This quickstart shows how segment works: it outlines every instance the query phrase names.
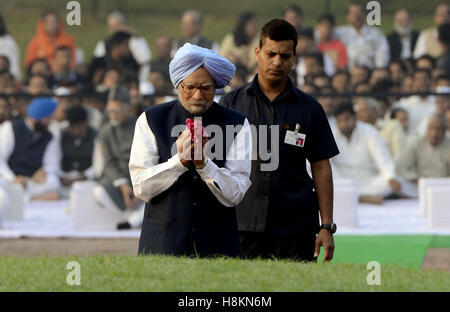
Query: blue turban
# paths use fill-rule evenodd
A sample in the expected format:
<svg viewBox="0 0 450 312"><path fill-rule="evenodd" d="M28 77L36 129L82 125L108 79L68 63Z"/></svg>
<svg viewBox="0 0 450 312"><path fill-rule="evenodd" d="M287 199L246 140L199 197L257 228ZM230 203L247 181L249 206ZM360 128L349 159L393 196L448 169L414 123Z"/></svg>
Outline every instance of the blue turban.
<svg viewBox="0 0 450 312"><path fill-rule="evenodd" d="M34 99L33 99L31 103L28 105L27 110L27 115L32 118L36 120L40 120L47 117L51 116L55 110L58 104L55 100L49 97L39 97Z"/></svg>
<svg viewBox="0 0 450 312"><path fill-rule="evenodd" d="M223 88L230 82L234 75L235 71L235 66L228 60L218 55L215 51L199 47L186 42L177 52L169 65L170 78L176 89L177 85L200 67L203 66L213 78L217 88Z"/></svg>

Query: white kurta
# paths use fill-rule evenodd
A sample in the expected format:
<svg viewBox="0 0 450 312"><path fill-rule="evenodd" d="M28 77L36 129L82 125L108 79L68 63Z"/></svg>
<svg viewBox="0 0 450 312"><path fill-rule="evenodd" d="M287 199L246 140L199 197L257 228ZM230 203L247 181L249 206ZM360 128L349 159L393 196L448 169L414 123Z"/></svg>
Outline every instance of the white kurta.
<svg viewBox="0 0 450 312"><path fill-rule="evenodd" d="M47 172L47 177L44 183L39 184L29 181L27 185L27 191L31 196L36 195L41 195L50 191L58 191L60 184L59 180L61 155L60 138L58 135L54 135L48 144L43 156L42 167ZM11 183L16 177L14 173L10 168L8 164L9 159L14 150L15 144L15 137L12 124L11 122L6 122L0 129L0 177ZM31 129L33 127L26 122L27 126Z"/></svg>
<svg viewBox="0 0 450 312"><path fill-rule="evenodd" d="M394 165L387 148L377 130L374 126L358 121L349 140L342 134L336 126L332 128L334 136L340 152L340 154L332 158L331 162L333 170L333 177L337 179L354 179L358 188L360 195L381 195L386 196L391 192L388 183L389 180L395 177L395 172Z"/></svg>
<svg viewBox="0 0 450 312"><path fill-rule="evenodd" d="M409 129L408 131L410 135L419 134L419 129L421 121L425 118L429 118L432 114L436 112L434 96L429 96L424 99L416 95L414 95L407 98L401 100L395 105L404 109L408 112L409 120Z"/></svg>
<svg viewBox="0 0 450 312"><path fill-rule="evenodd" d="M431 27L424 30L419 34L413 54L414 59L418 59L420 57L424 55L429 55L435 58L439 56L444 52L439 43L438 38L438 32L437 27Z"/></svg>
<svg viewBox="0 0 450 312"><path fill-rule="evenodd" d="M446 138L437 146L432 146L427 138L423 137L417 137L409 142L401 156L397 162L397 170L398 174L408 181L413 181L422 178L437 178L450 177L450 139Z"/></svg>
<svg viewBox="0 0 450 312"><path fill-rule="evenodd" d="M401 152L405 147L406 142L407 138L404 130L399 121L394 119L389 119L387 120L379 120L376 125L379 131L379 133L390 153L392 159L395 163L395 159L401 154Z"/></svg>
<svg viewBox="0 0 450 312"><path fill-rule="evenodd" d="M372 68L386 67L388 64L390 56L390 52L388 42L385 35L378 28L366 25L363 26L360 32L357 32L353 26L349 25L336 27L334 34L336 38L340 40L346 45L349 62L349 67L356 65L366 66Z"/></svg>
<svg viewBox="0 0 450 312"><path fill-rule="evenodd" d="M20 63L20 49L15 40L10 35L0 36L0 55L4 55L8 58L10 65L10 71L16 79L21 80L22 77Z"/></svg>
<svg viewBox="0 0 450 312"><path fill-rule="evenodd" d="M188 170L180 161L178 154L173 155L169 160L163 163L159 164L159 153L155 136L149 126L147 121L146 114L142 113L138 119L136 124L129 164L131 178L135 195L139 198L147 202L151 199L167 189L174 184L181 175ZM235 206L240 203L251 184L249 177L251 170L252 148L252 139L250 127L247 119L245 119L244 125L233 141L226 157L225 166L221 169L212 161L208 157L206 165L203 169L196 169L202 179L220 203L228 207Z"/></svg>
<svg viewBox="0 0 450 312"><path fill-rule="evenodd" d="M136 61L141 67L139 74L139 81L142 82L147 81L150 73L150 66L149 64L152 57L151 51L145 38L138 36L132 36L129 41L129 48L133 56ZM94 57L103 57L106 53L105 41L101 40L96 45L94 51Z"/></svg>

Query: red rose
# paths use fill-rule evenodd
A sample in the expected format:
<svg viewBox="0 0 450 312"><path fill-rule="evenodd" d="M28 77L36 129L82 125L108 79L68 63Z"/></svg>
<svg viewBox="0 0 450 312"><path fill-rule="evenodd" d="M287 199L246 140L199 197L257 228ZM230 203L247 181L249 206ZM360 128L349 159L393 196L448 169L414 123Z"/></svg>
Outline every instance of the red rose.
<svg viewBox="0 0 450 312"><path fill-rule="evenodd" d="M190 119L186 119L186 125L189 130L190 130L191 136L191 141L197 143L201 143L202 138L208 137L210 136L206 133L205 129L202 125L202 123L200 119L188 118Z"/></svg>

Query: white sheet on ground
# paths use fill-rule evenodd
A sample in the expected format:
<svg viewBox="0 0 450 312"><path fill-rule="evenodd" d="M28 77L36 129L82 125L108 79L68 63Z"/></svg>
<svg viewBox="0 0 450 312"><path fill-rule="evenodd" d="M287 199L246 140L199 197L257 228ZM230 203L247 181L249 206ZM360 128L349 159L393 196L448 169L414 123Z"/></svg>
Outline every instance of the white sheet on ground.
<svg viewBox="0 0 450 312"><path fill-rule="evenodd" d="M24 220L19 222L8 221L3 223L3 227L0 231L0 238L41 237L53 238L58 237L89 238L138 238L140 234L140 230L105 231L78 231L72 229L72 216L69 210L69 200L50 202L37 201L28 203L25 207L24 216ZM338 235L365 235L388 234L427 234L450 235L450 230L432 230L428 228L427 220L419 216L419 204L418 200L391 200L385 202L383 206L379 206L367 204L359 204L357 211L357 226L353 228L338 227Z"/></svg>
<svg viewBox="0 0 450 312"><path fill-rule="evenodd" d="M72 227L72 215L70 212L70 202L66 200L52 202L50 201L32 201L25 205L24 212L24 221L16 222L11 221L3 223L3 227L0 231L0 238L40 237L47 237L51 238L60 237L89 238L137 238L140 234L140 230L104 231L86 231L74 230Z"/></svg>

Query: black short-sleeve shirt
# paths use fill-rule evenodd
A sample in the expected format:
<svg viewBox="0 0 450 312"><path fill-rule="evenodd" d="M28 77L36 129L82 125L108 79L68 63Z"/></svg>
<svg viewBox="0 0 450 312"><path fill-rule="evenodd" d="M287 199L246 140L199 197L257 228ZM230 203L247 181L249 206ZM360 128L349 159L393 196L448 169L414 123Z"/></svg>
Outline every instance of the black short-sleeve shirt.
<svg viewBox="0 0 450 312"><path fill-rule="evenodd" d="M254 80L246 85L223 96L220 100L220 104L241 112L257 130L257 137L253 137L253 143L257 145L257 159L252 161L252 170L251 177L252 185L241 203L237 206L239 226L241 231L272 232L284 235L294 235L301 231L318 231L318 201L314 188L314 184L306 169L306 159L311 163L333 157L339 153L326 115L321 105L313 98L295 87L289 78L285 89L271 102L260 89L257 75ZM284 143L287 131L294 131L298 123L300 127L299 133L306 135L303 147L295 146ZM262 165L272 162L271 168L275 162L273 159L278 150L278 165L274 170L268 171L262 170ZM278 145L271 135L274 131L271 126L279 126ZM259 151L262 147L268 153L272 153L271 159L265 161L267 154L262 157ZM266 136L262 135L265 130ZM268 139L258 140L265 137Z"/></svg>

